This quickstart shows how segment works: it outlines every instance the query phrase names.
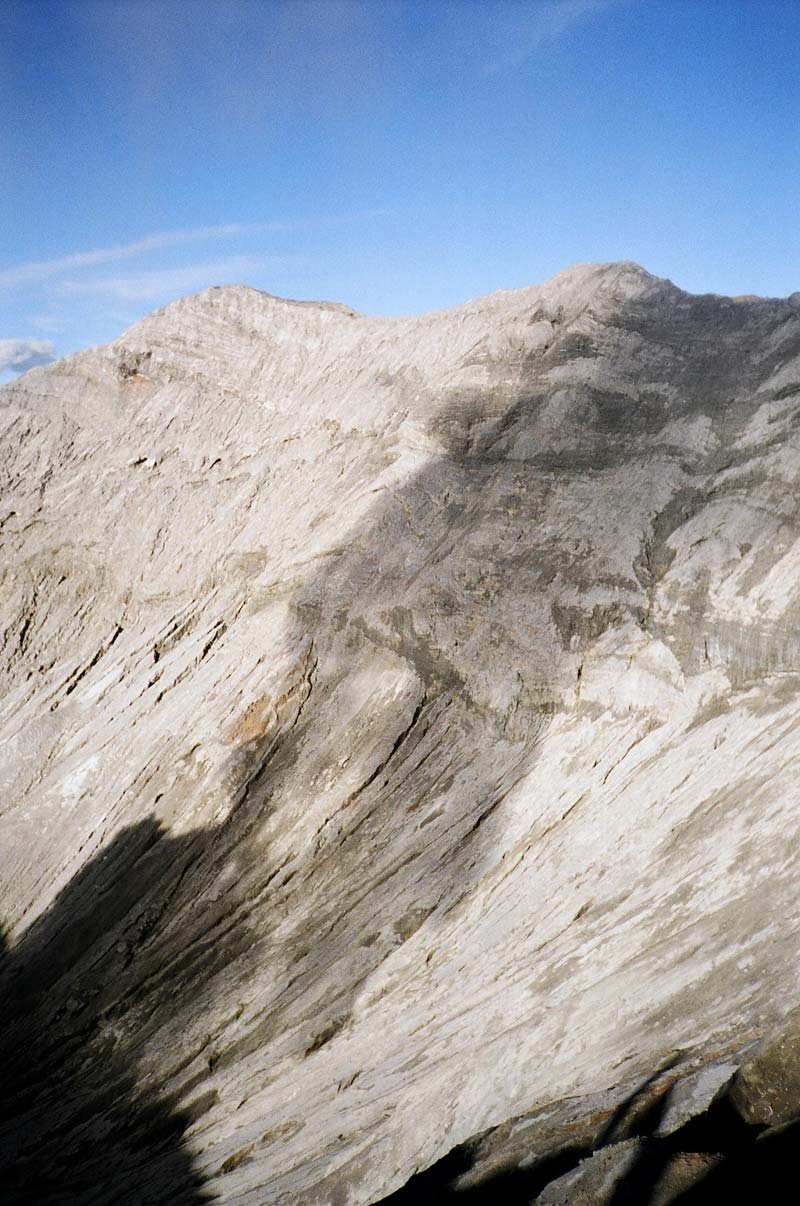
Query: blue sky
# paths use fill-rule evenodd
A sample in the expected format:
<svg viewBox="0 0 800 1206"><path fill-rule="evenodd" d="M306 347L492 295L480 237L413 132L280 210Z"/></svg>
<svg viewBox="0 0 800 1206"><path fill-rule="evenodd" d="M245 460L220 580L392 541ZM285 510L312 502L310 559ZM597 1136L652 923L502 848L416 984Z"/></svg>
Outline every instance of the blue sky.
<svg viewBox="0 0 800 1206"><path fill-rule="evenodd" d="M501 288L538 282L576 260L631 259L693 291L786 295L800 286L800 0L221 0L1 0L0 28L0 366L9 372L114 337L141 315L178 296L220 283L243 282L283 296L342 300L367 313L419 313Z"/></svg>

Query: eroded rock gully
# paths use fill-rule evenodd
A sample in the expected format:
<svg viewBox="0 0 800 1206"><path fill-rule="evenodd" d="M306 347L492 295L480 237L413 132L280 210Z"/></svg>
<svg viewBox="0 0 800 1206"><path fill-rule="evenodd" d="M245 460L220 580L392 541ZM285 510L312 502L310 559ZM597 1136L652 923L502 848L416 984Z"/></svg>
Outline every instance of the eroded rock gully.
<svg viewBox="0 0 800 1206"><path fill-rule="evenodd" d="M216 288L152 314L111 345L32 372L2 390L2 778L0 888L4 926L0 1201L22 1203L336 1203L539 1200L543 1203L702 1201L780 1163L794 1136L794 1039L782 1037L800 1000L797 835L800 665L800 306L790 300L693 297L629 264L575 267L542 285L415 319L368 319L340 306L285 302L243 287Z"/></svg>

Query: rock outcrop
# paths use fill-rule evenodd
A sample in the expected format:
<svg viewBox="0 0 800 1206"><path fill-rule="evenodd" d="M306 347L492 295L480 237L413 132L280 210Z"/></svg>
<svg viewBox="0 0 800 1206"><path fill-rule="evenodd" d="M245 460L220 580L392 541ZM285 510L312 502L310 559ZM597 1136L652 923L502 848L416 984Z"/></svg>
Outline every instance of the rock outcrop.
<svg viewBox="0 0 800 1206"><path fill-rule="evenodd" d="M112 344L31 372L0 391L2 563L0 913L5 927L1 1202L367 1205L397 1192L410 1202L453 1185L475 1196L512 1187L519 1201L622 1203L626 1177L659 1177L658 1202L719 1177L727 1155L766 1125L764 1101L791 1127L791 1077L770 1069L795 1040L758 1047L799 1003L800 905L796 848L800 759L800 301L691 296L631 264L574 267L545 284L417 319L367 319L342 306L283 301L244 287L216 288L153 313Z"/></svg>

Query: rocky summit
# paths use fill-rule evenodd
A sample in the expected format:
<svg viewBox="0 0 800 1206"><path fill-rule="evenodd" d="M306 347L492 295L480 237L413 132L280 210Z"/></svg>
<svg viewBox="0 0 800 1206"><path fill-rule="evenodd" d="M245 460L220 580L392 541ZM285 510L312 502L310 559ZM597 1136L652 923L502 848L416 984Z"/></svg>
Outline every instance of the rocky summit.
<svg viewBox="0 0 800 1206"><path fill-rule="evenodd" d="M380 1201L562 1204L706 1202L779 1168L800 1111L800 871L800 294L782 300L693 296L629 263L575 266L546 283L415 318L368 318L340 305L285 301L242 286L215 288L152 313L111 344L32 371L1 390L0 913L2 924L0 1203L361 1206Z"/></svg>

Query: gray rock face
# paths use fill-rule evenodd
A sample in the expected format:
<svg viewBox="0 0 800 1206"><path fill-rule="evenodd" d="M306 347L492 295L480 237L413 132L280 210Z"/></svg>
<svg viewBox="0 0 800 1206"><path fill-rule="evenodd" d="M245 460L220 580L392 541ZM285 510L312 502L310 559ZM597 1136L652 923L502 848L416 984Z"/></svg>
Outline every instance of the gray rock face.
<svg viewBox="0 0 800 1206"><path fill-rule="evenodd" d="M7 1081L0 1144L14 1201L364 1204L382 1199L465 1140L486 1132L528 1162L567 1145L571 1127L593 1146L609 1111L661 1068L729 1061L797 1005L800 934L795 845L800 747L800 309L795 301L691 296L629 264L574 267L546 284L415 319L366 319L341 306L290 303L241 287L214 289L150 315L113 344L31 372L0 392L2 490L0 899L6 932L2 1055Z"/></svg>
<svg viewBox="0 0 800 1206"><path fill-rule="evenodd" d="M667 1206L678 1201L692 1188L709 1175L716 1165L714 1158L678 1154L658 1163L657 1170L653 1167L655 1163L641 1139L632 1139L601 1149L581 1163L577 1168L554 1181L536 1200L537 1206L623 1206L638 1206L645 1201L650 1206Z"/></svg>
<svg viewBox="0 0 800 1206"><path fill-rule="evenodd" d="M771 1128L784 1126L800 1118L800 1026L796 1015L792 1024L766 1039L739 1068L730 1090L731 1103L747 1124Z"/></svg>

